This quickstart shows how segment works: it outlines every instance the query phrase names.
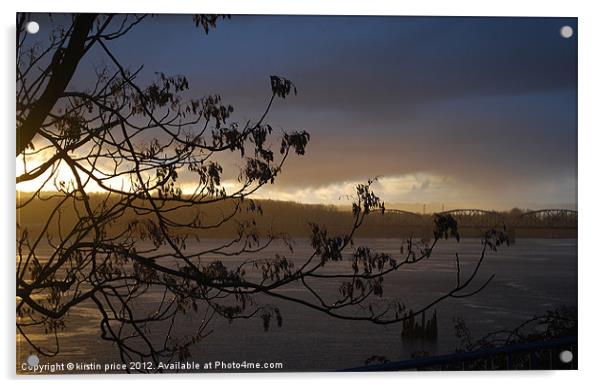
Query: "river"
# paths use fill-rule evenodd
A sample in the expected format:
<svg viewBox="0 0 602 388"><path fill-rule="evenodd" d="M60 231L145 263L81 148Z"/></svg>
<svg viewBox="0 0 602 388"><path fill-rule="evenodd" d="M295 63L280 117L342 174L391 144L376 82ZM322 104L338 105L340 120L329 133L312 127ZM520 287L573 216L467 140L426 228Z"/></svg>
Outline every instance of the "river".
<svg viewBox="0 0 602 388"><path fill-rule="evenodd" d="M385 326L362 322L340 320L292 303L261 298L260 301L276 304L283 314L283 327L274 326L266 333L260 320L237 320L230 324L224 320L215 320L212 324L213 333L192 348L192 359L202 363L215 361L282 362L284 371L323 371L362 366L367 358L376 355L392 360L406 359L419 351L433 355L453 352L460 345L454 331L454 317L463 318L476 338L494 330L511 328L532 316L560 306L577 306L577 239L518 239L513 245L488 254L475 282L475 287L494 273L494 279L483 291L469 298L446 300L436 306L439 332L437 341L405 341L400 338L400 324ZM455 284L455 251L459 253L465 275L478 258L481 244L479 239L466 239L459 243L448 241L438 244L432 257L420 263L407 267L388 276L385 283L385 297L402 297L408 308L415 308L430 301ZM51 358L40 357L43 362L96 362L103 363L119 361L116 347L100 338L97 314L92 305L79 306L70 313L66 329L59 335L61 351L58 356ZM364 239L355 242L384 252L399 254L400 241L393 239ZM17 365L32 352L31 347L18 336ZM309 253L309 243L297 239L294 243L296 259L300 260ZM186 331L197 318L190 316L180 321L179 330ZM284 292L293 295L306 292L299 285L288 285ZM317 291L328 296L336 289L332 283L318 287ZM350 267L347 260L330 266L333 273ZM262 253L267 257L283 250L282 246L275 245ZM49 347L54 339L37 334L34 338ZM159 295L151 294L145 299L150 307ZM210 245L213 241L203 241L198 244ZM236 263L238 258L225 259Z"/></svg>

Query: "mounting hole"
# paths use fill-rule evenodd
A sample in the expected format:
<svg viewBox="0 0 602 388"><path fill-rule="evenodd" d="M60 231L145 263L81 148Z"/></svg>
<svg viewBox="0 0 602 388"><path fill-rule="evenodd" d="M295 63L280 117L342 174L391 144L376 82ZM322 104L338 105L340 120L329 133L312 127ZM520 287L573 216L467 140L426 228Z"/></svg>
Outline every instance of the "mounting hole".
<svg viewBox="0 0 602 388"><path fill-rule="evenodd" d="M31 34L35 34L39 32L40 27L38 23L34 21L30 21L32 22L28 22L26 26L26 31Z"/></svg>
<svg viewBox="0 0 602 388"><path fill-rule="evenodd" d="M27 364L32 367L35 367L39 365L39 361L40 361L38 356L34 354L32 354L27 357Z"/></svg>
<svg viewBox="0 0 602 388"><path fill-rule="evenodd" d="M567 39L573 36L573 31L572 27L568 26L563 26L560 30L560 34L562 37Z"/></svg>
<svg viewBox="0 0 602 388"><path fill-rule="evenodd" d="M559 358L561 362L566 363L570 363L573 359L573 355L571 351L565 350L559 353Z"/></svg>

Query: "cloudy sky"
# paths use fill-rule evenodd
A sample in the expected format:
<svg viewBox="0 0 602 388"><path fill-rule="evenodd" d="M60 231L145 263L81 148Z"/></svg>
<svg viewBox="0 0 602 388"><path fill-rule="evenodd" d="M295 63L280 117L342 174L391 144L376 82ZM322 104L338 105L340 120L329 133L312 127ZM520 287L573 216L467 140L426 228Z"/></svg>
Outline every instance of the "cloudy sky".
<svg viewBox="0 0 602 388"><path fill-rule="evenodd" d="M429 204L504 209L516 206L526 208L575 207L577 178L577 30L576 19L542 18L335 17L305 16L235 16L218 24L217 28L206 36L193 26L190 16L154 16L122 38L111 43L111 47L131 69L143 64L148 75L155 71L187 75L194 95L220 93L225 101L234 105L236 119L257 118L269 96L269 74L285 76L297 84L299 95L276 104L267 120L277 128L308 130L312 137L305 157L290 160L278 182L262 191L260 197L315 203L341 203L341 195L352 193L354 184L376 176L382 176L376 190L390 204ZM576 34L567 40L560 35L561 26L572 26Z"/></svg>

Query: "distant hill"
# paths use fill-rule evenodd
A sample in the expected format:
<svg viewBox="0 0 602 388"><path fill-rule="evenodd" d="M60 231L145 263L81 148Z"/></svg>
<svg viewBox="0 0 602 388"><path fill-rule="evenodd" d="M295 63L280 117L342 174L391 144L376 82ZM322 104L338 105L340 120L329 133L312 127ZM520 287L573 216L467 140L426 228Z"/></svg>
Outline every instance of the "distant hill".
<svg viewBox="0 0 602 388"><path fill-rule="evenodd" d="M246 199L239 213L233 219L217 228L198 230L186 227L186 232L200 238L229 238L236 235L239 222L254 220L258 232L264 235L271 231L278 234L285 234L292 237L309 237L311 229L310 224L314 223L326 228L332 234L348 233L353 223L351 204L347 207L328 205L302 204L294 202L271 200L253 200L262 210L261 214L251 213L246 210L251 201ZM357 237L408 238L409 237L428 238L432 236L432 215L411 215L403 216L377 212L370 215L363 226L356 233ZM46 200L34 199L23 208L17 210L17 222L21 228L27 228L30 233L39 233L47 221L50 214L62 198L45 192ZM219 203L181 208L170 212L170 218L179 223L190 224L195 217L205 224L215 224L234 209L234 200L219 201ZM64 232L79 219L79 214L85 214L80 201L75 209L72 203L63 205L60 220ZM132 210L128 210L113 224L109 234L116 234L124 230L130 223L147 219L150 216L138 214ZM576 231L549 231L545 229L534 231L521 231L521 237L576 237ZM460 228L463 237L473 237L482 235L483 230ZM99 206L103 199L102 194L90 194L90 202L93 208ZM522 212L517 208L510 211L501 213L502 218L512 219ZM49 227L48 234L57 235L59 223L57 218ZM17 193L17 204L27 201L32 195L27 193ZM109 207L115 203L115 199L108 202Z"/></svg>

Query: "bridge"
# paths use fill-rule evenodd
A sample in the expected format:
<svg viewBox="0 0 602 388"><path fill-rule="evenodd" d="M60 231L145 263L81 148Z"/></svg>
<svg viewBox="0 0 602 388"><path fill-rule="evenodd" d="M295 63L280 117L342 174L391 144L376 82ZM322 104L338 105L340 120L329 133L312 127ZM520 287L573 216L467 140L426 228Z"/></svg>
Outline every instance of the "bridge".
<svg viewBox="0 0 602 388"><path fill-rule="evenodd" d="M455 209L432 214L422 214L396 209L385 209L385 217L375 217L369 221L372 226L387 228L408 228L421 231L417 233L426 236L432 234L433 216L438 215L450 215L457 221L459 228L464 229L480 230L505 227L513 240L517 231L528 231L536 237L539 229L539 235L545 231L549 236L571 235L575 234L578 226L578 212L570 209L543 209L524 212L499 212L491 210L475 209Z"/></svg>
<svg viewBox="0 0 602 388"><path fill-rule="evenodd" d="M451 215L458 223L460 227L476 228L487 227L495 227L503 224L508 227L525 228L577 228L578 220L578 211L567 209L544 209L525 212L514 215L510 213L503 213L491 210L473 209L457 209L440 212L432 214L422 214L396 209L386 209L385 212L391 220L396 220L398 225L411 226L423 226L432 224L432 219L434 215Z"/></svg>

